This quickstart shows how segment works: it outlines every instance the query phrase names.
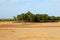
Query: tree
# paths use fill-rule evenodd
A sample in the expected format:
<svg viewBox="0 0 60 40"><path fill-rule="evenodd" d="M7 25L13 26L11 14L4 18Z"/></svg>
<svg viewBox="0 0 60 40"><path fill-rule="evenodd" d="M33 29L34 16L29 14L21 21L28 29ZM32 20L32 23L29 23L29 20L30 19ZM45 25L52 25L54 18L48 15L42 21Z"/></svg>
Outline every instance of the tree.
<svg viewBox="0 0 60 40"><path fill-rule="evenodd" d="M60 21L60 17L58 15L56 18L57 21Z"/></svg>
<svg viewBox="0 0 60 40"><path fill-rule="evenodd" d="M17 20L20 21L25 21L25 14L23 13L19 15L17 15Z"/></svg>
<svg viewBox="0 0 60 40"><path fill-rule="evenodd" d="M18 19L14 16L13 15L13 20L16 21Z"/></svg>
<svg viewBox="0 0 60 40"><path fill-rule="evenodd" d="M44 22L47 22L49 17L47 14L42 15L44 16Z"/></svg>
<svg viewBox="0 0 60 40"><path fill-rule="evenodd" d="M29 11L25 14L26 16L26 18L28 22L32 22L33 20L32 21L33 17L33 14Z"/></svg>
<svg viewBox="0 0 60 40"><path fill-rule="evenodd" d="M51 16L50 15L49 20L52 22L56 21L56 17L55 16Z"/></svg>
<svg viewBox="0 0 60 40"><path fill-rule="evenodd" d="M13 18L18 20L17 21L30 22L53 22L60 21L60 17L59 16L55 17L57 16L49 16L46 14L33 14L29 11L26 13L24 13L17 15L18 16Z"/></svg>

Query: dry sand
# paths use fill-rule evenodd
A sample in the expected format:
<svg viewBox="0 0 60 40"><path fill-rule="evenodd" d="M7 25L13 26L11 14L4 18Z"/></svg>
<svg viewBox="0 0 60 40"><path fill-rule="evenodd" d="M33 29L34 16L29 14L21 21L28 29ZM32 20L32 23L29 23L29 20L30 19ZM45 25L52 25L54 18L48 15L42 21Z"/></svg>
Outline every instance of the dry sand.
<svg viewBox="0 0 60 40"><path fill-rule="evenodd" d="M44 28L1 28L0 31L0 40L60 40L60 28L54 27L56 28L52 27L46 28L48 27Z"/></svg>
<svg viewBox="0 0 60 40"><path fill-rule="evenodd" d="M60 22L47 23L19 23L7 22L0 22L0 27L11 27L24 28L36 28L39 27L37 28L42 27L60 27Z"/></svg>
<svg viewBox="0 0 60 40"><path fill-rule="evenodd" d="M5 22L0 22L0 40L60 40L60 22L54 23L19 23Z"/></svg>

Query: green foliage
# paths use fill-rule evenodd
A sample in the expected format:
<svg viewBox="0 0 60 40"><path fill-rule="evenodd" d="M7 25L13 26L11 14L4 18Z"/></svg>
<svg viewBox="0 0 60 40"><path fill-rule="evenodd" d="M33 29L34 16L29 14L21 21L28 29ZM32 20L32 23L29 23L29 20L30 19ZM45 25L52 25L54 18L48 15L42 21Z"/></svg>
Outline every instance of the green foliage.
<svg viewBox="0 0 60 40"><path fill-rule="evenodd" d="M13 15L13 20L16 21L18 19L14 16Z"/></svg>
<svg viewBox="0 0 60 40"><path fill-rule="evenodd" d="M33 20L33 14L32 13L28 11L26 14L23 13L19 15L17 15L17 20L20 21L28 22L32 22Z"/></svg>
<svg viewBox="0 0 60 40"><path fill-rule="evenodd" d="M16 16L18 17L14 16L13 18L6 18L0 19L0 21L12 21L25 22L56 22L60 21L60 16L55 17L57 16L50 16L46 14L32 14L29 10L27 13L23 13Z"/></svg>
<svg viewBox="0 0 60 40"><path fill-rule="evenodd" d="M14 21L14 19L10 18L12 19L8 18L4 18L0 19L0 21Z"/></svg>
<svg viewBox="0 0 60 40"><path fill-rule="evenodd" d="M60 21L60 17L50 16L49 16L46 14L32 14L29 10L27 13L23 13L19 15L17 15L17 20L25 22L51 22Z"/></svg>

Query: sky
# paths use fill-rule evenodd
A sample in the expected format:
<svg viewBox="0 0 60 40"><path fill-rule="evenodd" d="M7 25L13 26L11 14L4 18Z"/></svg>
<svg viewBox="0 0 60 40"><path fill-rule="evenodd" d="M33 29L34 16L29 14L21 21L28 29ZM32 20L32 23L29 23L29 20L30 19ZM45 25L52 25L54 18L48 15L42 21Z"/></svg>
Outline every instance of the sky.
<svg viewBox="0 0 60 40"><path fill-rule="evenodd" d="M50 15L56 16L60 16L60 0L0 0L0 18L10 18L19 14L24 13L28 11L32 12L32 13L36 14L40 13L41 14L45 14L43 13Z"/></svg>

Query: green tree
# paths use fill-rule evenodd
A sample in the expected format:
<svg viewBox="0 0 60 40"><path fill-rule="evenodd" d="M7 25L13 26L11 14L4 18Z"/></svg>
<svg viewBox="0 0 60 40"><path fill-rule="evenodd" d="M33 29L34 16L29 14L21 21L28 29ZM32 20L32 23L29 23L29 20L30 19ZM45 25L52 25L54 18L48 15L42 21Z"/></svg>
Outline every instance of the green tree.
<svg viewBox="0 0 60 40"><path fill-rule="evenodd" d="M55 16L51 16L50 15L49 20L52 22L56 21L56 17Z"/></svg>
<svg viewBox="0 0 60 40"><path fill-rule="evenodd" d="M19 15L16 15L18 16L13 18L18 20L17 21L30 22L51 22L60 21L60 17L53 16L49 16L46 14L32 14L29 10L27 13L23 13Z"/></svg>
<svg viewBox="0 0 60 40"><path fill-rule="evenodd" d="M33 14L29 11L24 15L26 15L26 19L28 22L32 22L33 20Z"/></svg>

